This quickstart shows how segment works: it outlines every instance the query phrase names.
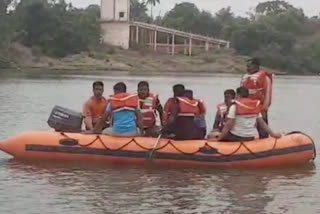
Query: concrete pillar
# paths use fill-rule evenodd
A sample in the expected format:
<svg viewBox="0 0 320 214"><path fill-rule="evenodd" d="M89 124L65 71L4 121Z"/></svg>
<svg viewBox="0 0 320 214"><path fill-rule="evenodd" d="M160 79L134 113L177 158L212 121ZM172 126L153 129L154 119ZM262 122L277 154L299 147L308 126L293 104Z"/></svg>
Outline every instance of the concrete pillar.
<svg viewBox="0 0 320 214"><path fill-rule="evenodd" d="M155 30L154 33L154 50L156 53L157 49L157 30Z"/></svg>
<svg viewBox="0 0 320 214"><path fill-rule="evenodd" d="M149 42L148 43L150 48L152 48L153 42L153 36L152 31L149 30L148 32L149 38Z"/></svg>
<svg viewBox="0 0 320 214"><path fill-rule="evenodd" d="M139 44L139 28L140 27L136 26L136 43Z"/></svg>
<svg viewBox="0 0 320 214"><path fill-rule="evenodd" d="M205 51L209 51L210 49L210 45L208 41L206 41L205 44Z"/></svg>
<svg viewBox="0 0 320 214"><path fill-rule="evenodd" d="M172 34L172 54L174 57L175 53L175 34Z"/></svg>
<svg viewBox="0 0 320 214"><path fill-rule="evenodd" d="M184 39L184 55L188 54L187 53L187 39Z"/></svg>
<svg viewBox="0 0 320 214"><path fill-rule="evenodd" d="M229 49L230 47L230 42L227 42L226 48Z"/></svg>
<svg viewBox="0 0 320 214"><path fill-rule="evenodd" d="M170 37L168 33L167 36L167 52L169 55L170 51L170 47L169 49L170 41Z"/></svg>
<svg viewBox="0 0 320 214"><path fill-rule="evenodd" d="M130 26L130 44L133 40L134 42L134 34L133 27Z"/></svg>
<svg viewBox="0 0 320 214"><path fill-rule="evenodd" d="M189 40L189 56L192 56L192 37L190 37Z"/></svg>

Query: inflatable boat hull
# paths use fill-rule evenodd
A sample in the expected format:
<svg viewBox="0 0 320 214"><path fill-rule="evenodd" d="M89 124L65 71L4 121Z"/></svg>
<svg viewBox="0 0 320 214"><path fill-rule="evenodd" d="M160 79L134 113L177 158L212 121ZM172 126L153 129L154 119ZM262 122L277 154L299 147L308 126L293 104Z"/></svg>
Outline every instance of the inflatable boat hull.
<svg viewBox="0 0 320 214"><path fill-rule="evenodd" d="M167 165L182 164L196 166L205 165L203 166L226 167L255 167L259 168L295 165L308 163L315 158L315 148L313 140L309 137L301 133L293 133L276 140L272 138L247 142L209 142L205 140L193 141L176 141L165 139L160 140L156 150L152 154L152 163L157 164ZM143 137L131 138L115 137L99 135L87 135L76 133L42 132L36 131L24 133L0 143L0 149L18 159L25 160L42 160L98 162L143 164L148 162L151 150L153 149L156 139Z"/></svg>

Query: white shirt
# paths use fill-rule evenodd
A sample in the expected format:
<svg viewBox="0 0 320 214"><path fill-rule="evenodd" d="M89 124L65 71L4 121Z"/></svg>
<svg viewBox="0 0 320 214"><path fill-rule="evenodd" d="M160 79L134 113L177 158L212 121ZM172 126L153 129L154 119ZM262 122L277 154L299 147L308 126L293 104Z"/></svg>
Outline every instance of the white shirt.
<svg viewBox="0 0 320 214"><path fill-rule="evenodd" d="M257 120L257 118L261 118L262 116L259 112L258 116L257 114L251 115L237 115L236 112L236 104L234 104L230 106L227 118L231 119L235 119L235 124L231 131L230 132L235 135L242 137L255 137L257 132L256 126Z"/></svg>

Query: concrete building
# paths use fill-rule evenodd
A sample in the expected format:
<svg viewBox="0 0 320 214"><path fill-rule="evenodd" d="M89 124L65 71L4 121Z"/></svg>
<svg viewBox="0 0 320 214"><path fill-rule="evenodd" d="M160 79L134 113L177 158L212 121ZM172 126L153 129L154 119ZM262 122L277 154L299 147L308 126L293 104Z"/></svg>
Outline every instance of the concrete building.
<svg viewBox="0 0 320 214"><path fill-rule="evenodd" d="M130 14L130 0L101 0L101 26L102 32L103 42L114 46L118 46L127 49L129 48L130 22L129 24Z"/></svg>
<svg viewBox="0 0 320 214"><path fill-rule="evenodd" d="M191 55L196 48L205 51L217 48L229 48L230 42L205 36L185 32L146 23L136 22L134 20L130 20L130 0L101 0L101 25L103 42L110 45L121 47L124 49L128 49L136 44L147 46L155 51L174 55L180 53Z"/></svg>

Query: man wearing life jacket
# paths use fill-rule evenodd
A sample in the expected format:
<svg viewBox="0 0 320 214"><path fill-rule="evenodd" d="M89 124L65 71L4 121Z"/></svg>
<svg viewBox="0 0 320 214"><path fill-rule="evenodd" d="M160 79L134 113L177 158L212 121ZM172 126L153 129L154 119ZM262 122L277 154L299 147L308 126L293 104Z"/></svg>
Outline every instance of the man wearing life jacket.
<svg viewBox="0 0 320 214"><path fill-rule="evenodd" d="M206 108L204 102L201 100L195 99L193 96L193 91L191 90L187 90L186 88L184 95L186 97L190 99L191 100L195 100L198 102L199 114L196 114L194 118L194 120L197 126L200 130L202 134L201 133L202 138L205 138L207 130L205 115L206 115Z"/></svg>
<svg viewBox="0 0 320 214"><path fill-rule="evenodd" d="M185 140L198 139L202 139L202 133L197 125L194 120L195 115L199 114L199 102L196 100L192 100L184 96L185 88L182 84L178 84L173 87L174 97L170 98L167 102L164 109L163 122L164 124L163 133L165 137L171 137L176 140Z"/></svg>
<svg viewBox="0 0 320 214"><path fill-rule="evenodd" d="M272 74L269 73L260 69L260 63L259 59L255 58L248 60L247 65L247 74L245 74L242 78L241 82L241 86L247 88L249 91L249 98L259 100L263 108L261 113L264 120L268 125L268 110L271 105L272 93ZM259 137L262 138L267 138L268 134L264 131L262 127L258 126Z"/></svg>
<svg viewBox="0 0 320 214"><path fill-rule="evenodd" d="M143 116L143 124L145 132L145 136L155 136L155 137L159 135L160 127L156 127L156 121L157 117L156 110L159 114L159 116L162 126L162 122L163 108L158 98L158 95L150 93L149 84L149 83L145 81L141 81L138 85L138 86L139 108Z"/></svg>
<svg viewBox="0 0 320 214"><path fill-rule="evenodd" d="M104 86L103 82L99 81L97 81L93 83L93 96L88 99L83 106L83 111L84 123L87 131L88 130L92 130L95 125L105 112L106 110L107 104L107 100L103 95L104 90Z"/></svg>
<svg viewBox="0 0 320 214"><path fill-rule="evenodd" d="M255 139L255 135L257 130L256 125L260 125L260 127L274 138L280 138L282 134L275 133L270 129L263 119L261 113L261 108L259 100L254 100L249 98L249 90L243 87L237 88L237 97L234 101L234 103L230 106L227 117L227 122L224 127L220 135L217 139L219 141L226 141L237 142L250 141Z"/></svg>
<svg viewBox="0 0 320 214"><path fill-rule="evenodd" d="M103 125L109 116L112 115L112 122L113 122L112 126L104 131L105 134L116 136L134 136L139 135L137 129L137 125L140 130L140 134L144 134L142 115L139 109L138 98L137 94L130 94L126 93L126 85L122 82L118 82L114 87L114 95L110 96L109 101L106 112L102 117L98 124L94 128L94 133L101 133L102 131Z"/></svg>
<svg viewBox="0 0 320 214"><path fill-rule="evenodd" d="M217 106L217 112L215 118L213 129L212 133L213 132L221 132L227 120L227 118L228 110L231 105L232 104L234 99L235 99L236 93L233 89L229 89L224 92L224 102L218 105Z"/></svg>

